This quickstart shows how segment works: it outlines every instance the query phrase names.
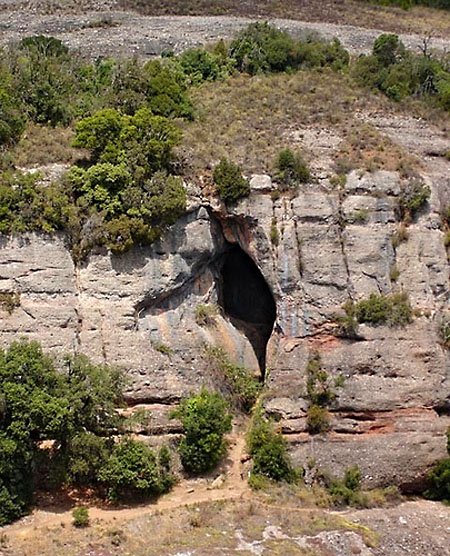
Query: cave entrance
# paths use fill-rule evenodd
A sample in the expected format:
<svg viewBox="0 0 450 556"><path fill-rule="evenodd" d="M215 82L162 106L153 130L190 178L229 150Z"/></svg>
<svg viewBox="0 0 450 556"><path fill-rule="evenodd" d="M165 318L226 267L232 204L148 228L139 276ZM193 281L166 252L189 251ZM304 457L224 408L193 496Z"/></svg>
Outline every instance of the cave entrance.
<svg viewBox="0 0 450 556"><path fill-rule="evenodd" d="M232 244L221 258L220 263L219 302L225 313L230 319L234 326L243 332L251 343L259 364L262 380L264 380L266 365L266 352L267 344L272 332L276 317L276 304L272 293L265 279L256 264L238 244Z"/></svg>

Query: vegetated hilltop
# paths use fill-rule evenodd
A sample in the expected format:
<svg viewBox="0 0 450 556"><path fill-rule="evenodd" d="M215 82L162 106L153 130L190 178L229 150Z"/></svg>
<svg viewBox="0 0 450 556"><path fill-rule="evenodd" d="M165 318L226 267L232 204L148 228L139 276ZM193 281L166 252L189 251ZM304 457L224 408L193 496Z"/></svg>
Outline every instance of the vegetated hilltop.
<svg viewBox="0 0 450 556"><path fill-rule="evenodd" d="M39 382L41 364L23 363L26 343L4 351L1 414L2 438L8 457L0 469L1 494L8 503L5 522L24 511L34 485L29 483L23 505L14 461L24 453L22 475L31 479L30 469L37 469L42 440L48 440L64 459L59 480L66 484L86 471L85 461L78 461L74 473L71 446L82 427L91 440L79 442L96 464L88 482L114 496L137 491L156 495L171 486L168 457L126 441L114 445L104 437L134 429L152 443L179 446L181 463L189 474L205 473L224 455L232 417L254 409L248 443L250 480L254 489L264 489L274 481L308 485L293 494L297 499L314 492L332 504L371 504L364 489L397 485L407 492L428 491L429 497L448 498L447 429L449 425L449 249L450 205L448 122L450 78L447 54L426 49L420 53L408 51L396 34L377 37L368 56L352 57L338 40L293 37L263 22L242 30L233 40L146 62L134 59L84 59L53 37L31 37L2 50L0 223L3 236L0 254L2 284L0 334L3 346L20 336L36 340L54 354L84 352L95 362L92 373L98 377L97 364L122 366L129 378L123 394L128 404L151 413L151 418L124 429L108 422L105 429L83 421L91 370L79 376L70 365L60 378L45 357L48 380ZM110 398L102 394L96 406L102 415L111 416ZM21 421L20 403L28 401L27 425ZM38 363L43 356L32 343Z"/></svg>

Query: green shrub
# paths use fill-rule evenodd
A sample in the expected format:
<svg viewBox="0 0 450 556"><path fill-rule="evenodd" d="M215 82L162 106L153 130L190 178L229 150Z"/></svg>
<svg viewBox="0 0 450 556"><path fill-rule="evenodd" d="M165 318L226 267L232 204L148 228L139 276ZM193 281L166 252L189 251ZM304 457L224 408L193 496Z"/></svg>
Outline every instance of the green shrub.
<svg viewBox="0 0 450 556"><path fill-rule="evenodd" d="M0 523L5 524L22 515L29 509L35 487L35 479L42 486L59 484L66 479L74 483L94 486L98 481L97 472L109 453L111 444L106 438L121 430L122 418L115 410L121 402L124 383L121 373L107 368L90 364L86 357L67 358L61 368L57 369L53 361L45 355L37 342L13 342L8 349L0 351L0 500ZM53 450L41 450L40 443L45 440L53 440Z"/></svg>
<svg viewBox="0 0 450 556"><path fill-rule="evenodd" d="M306 383L308 399L314 404L323 407L328 405L335 400L336 396L335 387L341 387L342 377L340 376L333 379L326 371L322 369L320 355L316 353L309 359L306 370L307 379Z"/></svg>
<svg viewBox="0 0 450 556"><path fill-rule="evenodd" d="M217 188L220 198L227 204L232 204L236 202L240 199L249 195L250 191L249 181L243 177L240 167L236 164L226 159L222 159L218 165L214 169L213 178Z"/></svg>
<svg viewBox="0 0 450 556"><path fill-rule="evenodd" d="M412 322L412 311L408 296L405 292L389 295L388 296L372 293L368 299L359 301L354 307L354 313L358 322L370 324L375 326L386 324L393 327L398 327L405 326Z"/></svg>
<svg viewBox="0 0 450 556"><path fill-rule="evenodd" d="M294 187L300 183L307 183L311 178L309 170L300 153L294 153L289 149L283 149L279 154L275 166L276 174L276 178L284 188Z"/></svg>
<svg viewBox="0 0 450 556"><path fill-rule="evenodd" d="M445 348L450 349L450 315L443 315L440 320L439 325L439 331L442 342Z"/></svg>
<svg viewBox="0 0 450 556"><path fill-rule="evenodd" d="M407 51L397 35L389 34L382 34L375 40L371 55L360 57L353 66L352 71L355 78L359 83L381 91L393 100L398 101L411 96L418 96L428 103L439 106L445 110L450 109L450 73L445 57L436 57L430 54L420 55Z"/></svg>
<svg viewBox="0 0 450 556"><path fill-rule="evenodd" d="M180 65L183 72L188 78L189 82L195 86L205 81L213 81L224 78L230 74L233 70L234 60L228 57L225 44L221 40L211 52L203 48L190 49L183 52L178 59Z"/></svg>
<svg viewBox="0 0 450 556"><path fill-rule="evenodd" d="M425 494L426 497L434 500L444 500L450 502L450 458L446 458L436 463L428 475L428 480L429 486Z"/></svg>
<svg viewBox="0 0 450 556"><path fill-rule="evenodd" d="M419 179L414 179L409 181L407 185L401 188L400 194L398 198L398 212L401 219L408 222L422 209L429 199L431 192L429 187L423 184L423 182Z"/></svg>
<svg viewBox="0 0 450 556"><path fill-rule="evenodd" d="M349 55L336 38L330 42L324 41L317 37L311 36L302 41L297 41L287 33L267 23L258 22L251 24L240 32L230 45L230 57L234 60L239 71L251 74L288 71L300 68L324 67L328 66L335 70L345 69L349 62Z"/></svg>
<svg viewBox="0 0 450 556"><path fill-rule="evenodd" d="M324 407L314 404L313 404L308 407L307 411L306 424L307 431L311 434L318 434L326 432L330 429L330 420L328 410Z"/></svg>
<svg viewBox="0 0 450 556"><path fill-rule="evenodd" d="M348 338L356 338L358 331L358 322L355 315L355 305L352 300L348 300L343 306L343 309L346 315L339 315L335 316L335 321L338 326L335 333L338 336L342 336Z"/></svg>
<svg viewBox="0 0 450 556"><path fill-rule="evenodd" d="M75 146L90 149L93 165L86 167L73 167L66 176L66 184L78 209L78 220L93 222L93 208L97 215L97 227L89 226L92 236L91 240L85 238L84 226L81 228L75 242L86 245L86 251L92 244L104 244L114 252L121 254L135 244L150 244L159 237L164 228L172 224L184 213L186 205L186 192L181 179L168 174L172 160L172 149L179 140L180 132L168 119L152 114L148 108L142 108L132 116L124 115L113 109L103 110L79 122L76 127Z"/></svg>
<svg viewBox="0 0 450 556"><path fill-rule="evenodd" d="M207 347L206 352L210 367L217 382L217 386L224 395L236 407L246 412L250 411L256 402L261 390L262 386L249 369L239 365L233 364L223 349L218 347Z"/></svg>
<svg viewBox="0 0 450 556"><path fill-rule="evenodd" d="M0 76L2 79L2 85L0 88L0 147L7 146L17 143L21 135L25 128L25 123L26 121L18 99L13 94L7 84L8 75L1 75L1 67L0 69Z"/></svg>
<svg viewBox="0 0 450 556"><path fill-rule="evenodd" d="M210 471L215 468L226 452L226 442L223 435L231 430L231 415L228 410L228 404L219 394L203 389L197 394L183 400L177 410L172 413L172 417L178 418L182 422L184 430L184 437L179 446L179 451L183 467L190 473L197 474Z"/></svg>
<svg viewBox="0 0 450 556"><path fill-rule="evenodd" d="M80 507L74 508L72 512L73 522L74 526L79 528L83 527L87 527L89 524L89 513L88 508L81 506Z"/></svg>
<svg viewBox="0 0 450 556"><path fill-rule="evenodd" d="M297 480L298 476L291 464L287 449L286 442L281 433L276 431L273 423L265 418L261 408L257 407L254 412L250 428L247 437L247 447L249 455L251 455L253 463L252 468L252 475L263 476L276 481L280 481L293 482Z"/></svg>
<svg viewBox="0 0 450 556"><path fill-rule="evenodd" d="M70 439L68 449L68 459L67 470L68 480L73 484L81 486L95 485L97 483L99 471L105 464L110 454L112 447L112 441L108 439L89 432L81 432Z"/></svg>
<svg viewBox="0 0 450 556"><path fill-rule="evenodd" d="M141 442L124 437L114 447L109 457L99 471L98 479L107 489L109 498L113 500L131 496L147 497L164 493L171 487L173 480L166 468L161 465L153 450Z"/></svg>
<svg viewBox="0 0 450 556"><path fill-rule="evenodd" d="M277 219L273 216L271 223L270 234L270 238L271 242L275 247L279 245L280 237L277 226Z"/></svg>
<svg viewBox="0 0 450 556"><path fill-rule="evenodd" d="M360 506L365 507L367 504L365 494L360 491L361 473L358 466L354 466L346 469L343 480L332 478L326 481L326 486L332 498L333 503L337 506L351 505L352 506Z"/></svg>

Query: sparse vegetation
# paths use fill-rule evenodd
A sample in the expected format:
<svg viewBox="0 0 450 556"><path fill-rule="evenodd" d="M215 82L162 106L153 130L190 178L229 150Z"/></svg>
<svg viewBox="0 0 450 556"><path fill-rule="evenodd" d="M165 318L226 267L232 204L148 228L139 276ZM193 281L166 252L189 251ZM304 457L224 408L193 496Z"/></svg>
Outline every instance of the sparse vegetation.
<svg viewBox="0 0 450 556"><path fill-rule="evenodd" d="M358 322L370 324L376 326L385 324L392 327L402 327L412 322L412 310L408 296L405 292L402 292L386 296L386 295L372 293L368 299L359 301L352 307L347 307L347 310L351 310L354 316Z"/></svg>
<svg viewBox="0 0 450 556"><path fill-rule="evenodd" d="M270 235L270 239L272 244L276 247L279 245L280 237L280 235L278 231L277 222L277 218L273 217L271 222Z"/></svg>
<svg viewBox="0 0 450 556"><path fill-rule="evenodd" d="M315 352L308 362L306 370L306 379L307 397L309 401L306 423L307 429L310 434L317 434L328 431L330 427L329 413L327 409L336 398L336 388L340 388L343 386L344 378L341 374L333 379L322 367L320 355Z"/></svg>
<svg viewBox="0 0 450 556"><path fill-rule="evenodd" d="M307 183L311 177L310 172L300 153L295 153L289 149L282 149L278 155L275 166L275 178L279 183L279 189L282 191L287 189L294 188L301 183Z"/></svg>
<svg viewBox="0 0 450 556"><path fill-rule="evenodd" d="M219 313L218 305L214 304L199 304L195 310L195 319L196 323L200 326L213 326L215 323L215 319Z"/></svg>
<svg viewBox="0 0 450 556"><path fill-rule="evenodd" d="M391 240L392 245L394 249L398 248L400 244L407 241L409 237L409 233L405 224L405 223L402 222L398 227L397 231L392 235Z"/></svg>
<svg viewBox="0 0 450 556"><path fill-rule="evenodd" d="M18 307L20 306L20 294L17 292L0 292L0 307L2 308L10 314Z"/></svg>
<svg viewBox="0 0 450 556"><path fill-rule="evenodd" d="M407 182L407 184L402 187L398 200L398 212L400 219L406 223L409 223L414 217L424 206L427 202L431 193L430 188L424 184L419 178L413 178Z"/></svg>
<svg viewBox="0 0 450 556"><path fill-rule="evenodd" d="M228 400L237 408L245 412L250 412L256 401L261 391L262 385L251 370L243 366L232 363L223 348L210 346L206 348L206 355L217 387Z"/></svg>
<svg viewBox="0 0 450 556"><path fill-rule="evenodd" d="M445 314L441 316L439 324L439 332L443 345L446 349L450 349L450 314Z"/></svg>

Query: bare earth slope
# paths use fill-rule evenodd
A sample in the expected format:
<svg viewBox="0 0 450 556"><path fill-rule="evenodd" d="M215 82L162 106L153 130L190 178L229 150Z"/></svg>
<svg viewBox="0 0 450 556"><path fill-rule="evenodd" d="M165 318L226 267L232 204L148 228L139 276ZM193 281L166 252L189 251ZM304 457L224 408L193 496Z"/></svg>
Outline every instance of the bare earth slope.
<svg viewBox="0 0 450 556"><path fill-rule="evenodd" d="M24 10L0 11L0 44L18 40L26 36L36 34L46 34L58 37L71 47L78 49L91 57L115 55L147 57L157 55L166 50L178 51L207 42L214 42L221 38L229 38L252 20L244 17L214 17L166 16L162 17L142 16L132 12L110 11L89 11L78 13L41 15L32 10L25 8ZM304 35L312 32L316 32L327 38L338 37L346 48L356 53L369 51L374 40L382 31L378 29L359 28L354 26L332 23L297 21L286 19L276 19L269 17L270 22L295 35ZM422 43L425 34L402 34L402 39L408 48L418 50ZM443 50L450 48L450 24L449 32L441 38L435 37L431 43L432 47ZM444 20L450 17L444 12L442 16Z"/></svg>

